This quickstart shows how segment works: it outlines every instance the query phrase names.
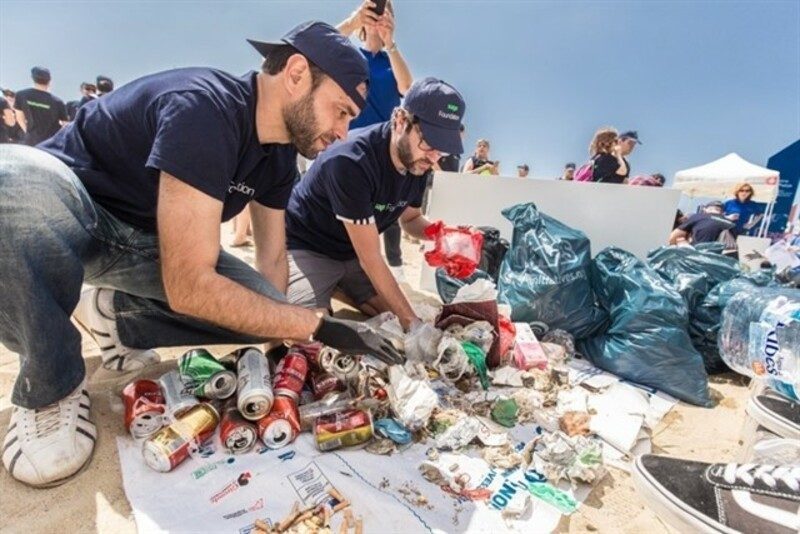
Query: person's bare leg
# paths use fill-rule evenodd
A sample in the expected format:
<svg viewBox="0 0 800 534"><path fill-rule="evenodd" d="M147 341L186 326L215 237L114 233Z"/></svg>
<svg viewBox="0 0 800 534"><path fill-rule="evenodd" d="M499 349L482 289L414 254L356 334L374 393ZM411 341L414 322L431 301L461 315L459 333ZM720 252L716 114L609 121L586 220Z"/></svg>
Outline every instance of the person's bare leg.
<svg viewBox="0 0 800 534"><path fill-rule="evenodd" d="M235 227L235 234L232 242L232 246L237 247L249 245L251 243L247 236L251 221L249 205L241 212L236 216L234 221Z"/></svg>

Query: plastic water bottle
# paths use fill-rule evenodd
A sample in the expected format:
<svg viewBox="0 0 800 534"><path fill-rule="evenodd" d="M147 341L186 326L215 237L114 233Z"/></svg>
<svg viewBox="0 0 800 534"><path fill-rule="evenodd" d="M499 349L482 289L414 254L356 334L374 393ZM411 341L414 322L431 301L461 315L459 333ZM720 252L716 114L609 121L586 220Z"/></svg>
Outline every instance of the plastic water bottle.
<svg viewBox="0 0 800 534"><path fill-rule="evenodd" d="M766 381L770 387L794 399L800 399L800 290L795 289L775 288L742 291L730 299L722 314L718 343L720 354L728 366L739 373Z"/></svg>

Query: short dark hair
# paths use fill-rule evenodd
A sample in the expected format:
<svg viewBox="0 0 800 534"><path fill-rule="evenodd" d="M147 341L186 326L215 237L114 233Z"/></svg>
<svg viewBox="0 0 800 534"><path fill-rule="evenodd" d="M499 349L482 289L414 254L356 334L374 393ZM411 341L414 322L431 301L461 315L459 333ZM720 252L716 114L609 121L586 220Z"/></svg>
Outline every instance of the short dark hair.
<svg viewBox="0 0 800 534"><path fill-rule="evenodd" d="M42 74L38 74L36 75L32 75L32 79L34 83L38 84L45 85L50 83L51 79L49 76Z"/></svg>
<svg viewBox="0 0 800 534"><path fill-rule="evenodd" d="M274 47L263 60L262 65L262 71L267 74L272 75L276 75L283 71L289 59L292 55L301 53L294 46L287 44ZM312 90L317 88L321 83L326 75L319 67L306 57L310 67L312 83Z"/></svg>
<svg viewBox="0 0 800 534"><path fill-rule="evenodd" d="M107 77L103 76L98 76L96 80L97 89L101 92L104 93L112 92L114 89L114 85L113 80Z"/></svg>
<svg viewBox="0 0 800 534"><path fill-rule="evenodd" d="M3 96L8 97L14 98L15 97L15 93L13 90L6 88L1 90L3 91L2 92Z"/></svg>

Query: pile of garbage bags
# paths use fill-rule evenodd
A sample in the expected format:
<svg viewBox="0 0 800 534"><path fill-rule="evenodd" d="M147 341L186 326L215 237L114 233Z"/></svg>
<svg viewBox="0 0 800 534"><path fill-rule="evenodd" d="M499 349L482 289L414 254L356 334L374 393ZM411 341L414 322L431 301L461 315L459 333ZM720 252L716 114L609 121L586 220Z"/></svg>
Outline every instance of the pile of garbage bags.
<svg viewBox="0 0 800 534"><path fill-rule="evenodd" d="M598 367L633 381L656 388L687 402L707 407L712 405L707 386L707 377L701 356L692 346L687 331L687 309L682 297L649 266L628 252L610 246L597 255L592 266L592 283L601 305L608 313L611 319L610 327L603 335L578 341L579 351Z"/></svg>

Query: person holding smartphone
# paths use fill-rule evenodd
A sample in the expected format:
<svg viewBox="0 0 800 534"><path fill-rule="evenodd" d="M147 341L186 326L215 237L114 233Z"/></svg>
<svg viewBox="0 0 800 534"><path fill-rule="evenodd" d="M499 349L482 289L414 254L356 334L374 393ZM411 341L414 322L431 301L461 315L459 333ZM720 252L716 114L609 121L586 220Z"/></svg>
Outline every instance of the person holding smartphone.
<svg viewBox="0 0 800 534"><path fill-rule="evenodd" d="M395 23L393 5L386 0L364 0L360 6L346 19L336 27L341 33L348 36L355 33L361 42L360 50L368 63L370 78L366 107L350 125L351 130L361 128L388 121L392 113L413 82L413 78L407 63L394 39ZM384 252L393 274L400 282L406 281L402 269L401 230L399 224L395 223L384 232Z"/></svg>

